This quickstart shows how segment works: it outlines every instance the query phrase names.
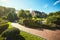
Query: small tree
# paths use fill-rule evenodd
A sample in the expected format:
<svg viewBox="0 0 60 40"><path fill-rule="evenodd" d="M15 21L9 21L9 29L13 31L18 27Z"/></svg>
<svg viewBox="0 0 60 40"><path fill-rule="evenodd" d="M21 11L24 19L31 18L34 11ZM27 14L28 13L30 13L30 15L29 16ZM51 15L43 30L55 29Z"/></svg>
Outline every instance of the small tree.
<svg viewBox="0 0 60 40"><path fill-rule="evenodd" d="M12 22L15 22L13 21L18 20L17 14L15 13L9 13L7 17L8 20Z"/></svg>

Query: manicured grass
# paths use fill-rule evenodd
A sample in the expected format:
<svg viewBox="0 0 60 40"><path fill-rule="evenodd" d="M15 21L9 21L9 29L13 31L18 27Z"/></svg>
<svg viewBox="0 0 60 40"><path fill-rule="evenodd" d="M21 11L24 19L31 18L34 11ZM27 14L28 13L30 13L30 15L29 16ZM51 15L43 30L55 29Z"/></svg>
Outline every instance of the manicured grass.
<svg viewBox="0 0 60 40"><path fill-rule="evenodd" d="M11 22L8 22L9 26L8 28L12 28Z"/></svg>
<svg viewBox="0 0 60 40"><path fill-rule="evenodd" d="M21 35L26 39L24 40L44 40L44 38L39 37L35 35L33 35L23 31L21 31L20 34Z"/></svg>
<svg viewBox="0 0 60 40"><path fill-rule="evenodd" d="M12 28L12 24L11 26L10 24L8 28Z"/></svg>
<svg viewBox="0 0 60 40"><path fill-rule="evenodd" d="M8 22L8 24L11 24L11 22Z"/></svg>

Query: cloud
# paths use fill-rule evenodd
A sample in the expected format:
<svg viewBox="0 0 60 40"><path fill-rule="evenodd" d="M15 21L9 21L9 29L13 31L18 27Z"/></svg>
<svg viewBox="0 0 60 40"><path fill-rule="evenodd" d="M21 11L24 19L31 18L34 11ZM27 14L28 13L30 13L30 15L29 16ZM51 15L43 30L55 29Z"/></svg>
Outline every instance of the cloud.
<svg viewBox="0 0 60 40"><path fill-rule="evenodd" d="M44 7L44 9L48 8L48 4L45 4Z"/></svg>
<svg viewBox="0 0 60 40"><path fill-rule="evenodd" d="M31 13L33 9L31 8L26 9L28 8L23 9L25 10L29 10Z"/></svg>
<svg viewBox="0 0 60 40"><path fill-rule="evenodd" d="M0 0L2 3L7 3L11 0Z"/></svg>
<svg viewBox="0 0 60 40"><path fill-rule="evenodd" d="M55 4L52 5L55 5L59 3L60 1L60 0L59 0L53 3Z"/></svg>

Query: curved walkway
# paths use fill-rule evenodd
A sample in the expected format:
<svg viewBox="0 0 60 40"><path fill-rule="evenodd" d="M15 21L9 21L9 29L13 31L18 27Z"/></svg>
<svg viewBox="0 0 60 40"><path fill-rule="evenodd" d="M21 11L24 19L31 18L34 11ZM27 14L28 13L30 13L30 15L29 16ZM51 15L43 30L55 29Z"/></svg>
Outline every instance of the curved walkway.
<svg viewBox="0 0 60 40"><path fill-rule="evenodd" d="M42 30L33 29L25 27L17 23L14 23L10 24L14 27L15 27L23 31L36 35L47 39L48 40L60 40L60 30L56 30L54 31L46 29Z"/></svg>

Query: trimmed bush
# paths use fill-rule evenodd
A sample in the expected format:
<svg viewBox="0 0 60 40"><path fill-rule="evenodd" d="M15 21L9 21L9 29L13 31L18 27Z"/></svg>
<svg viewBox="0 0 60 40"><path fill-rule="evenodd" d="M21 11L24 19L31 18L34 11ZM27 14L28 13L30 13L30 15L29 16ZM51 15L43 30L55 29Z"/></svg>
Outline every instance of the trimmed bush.
<svg viewBox="0 0 60 40"><path fill-rule="evenodd" d="M60 17L56 16L51 16L49 17L48 17L46 21L46 25L50 26L51 27L59 27L56 25L60 25Z"/></svg>
<svg viewBox="0 0 60 40"><path fill-rule="evenodd" d="M24 25L32 28L40 28L41 26L42 25L40 20L24 20L23 23Z"/></svg>
<svg viewBox="0 0 60 40"><path fill-rule="evenodd" d="M4 24L0 25L0 34L5 30L8 28L9 24Z"/></svg>
<svg viewBox="0 0 60 40"><path fill-rule="evenodd" d="M8 21L1 18L0 19L0 26L2 24L6 24L7 22Z"/></svg>
<svg viewBox="0 0 60 40"><path fill-rule="evenodd" d="M12 29L7 29L7 30L3 32L1 37L5 38L3 39L6 40L24 40L24 39L20 34L20 30L16 28L10 28Z"/></svg>
<svg viewBox="0 0 60 40"><path fill-rule="evenodd" d="M16 28L10 28L12 29L8 29L2 33L2 37L12 37L16 36L20 34L20 30Z"/></svg>

